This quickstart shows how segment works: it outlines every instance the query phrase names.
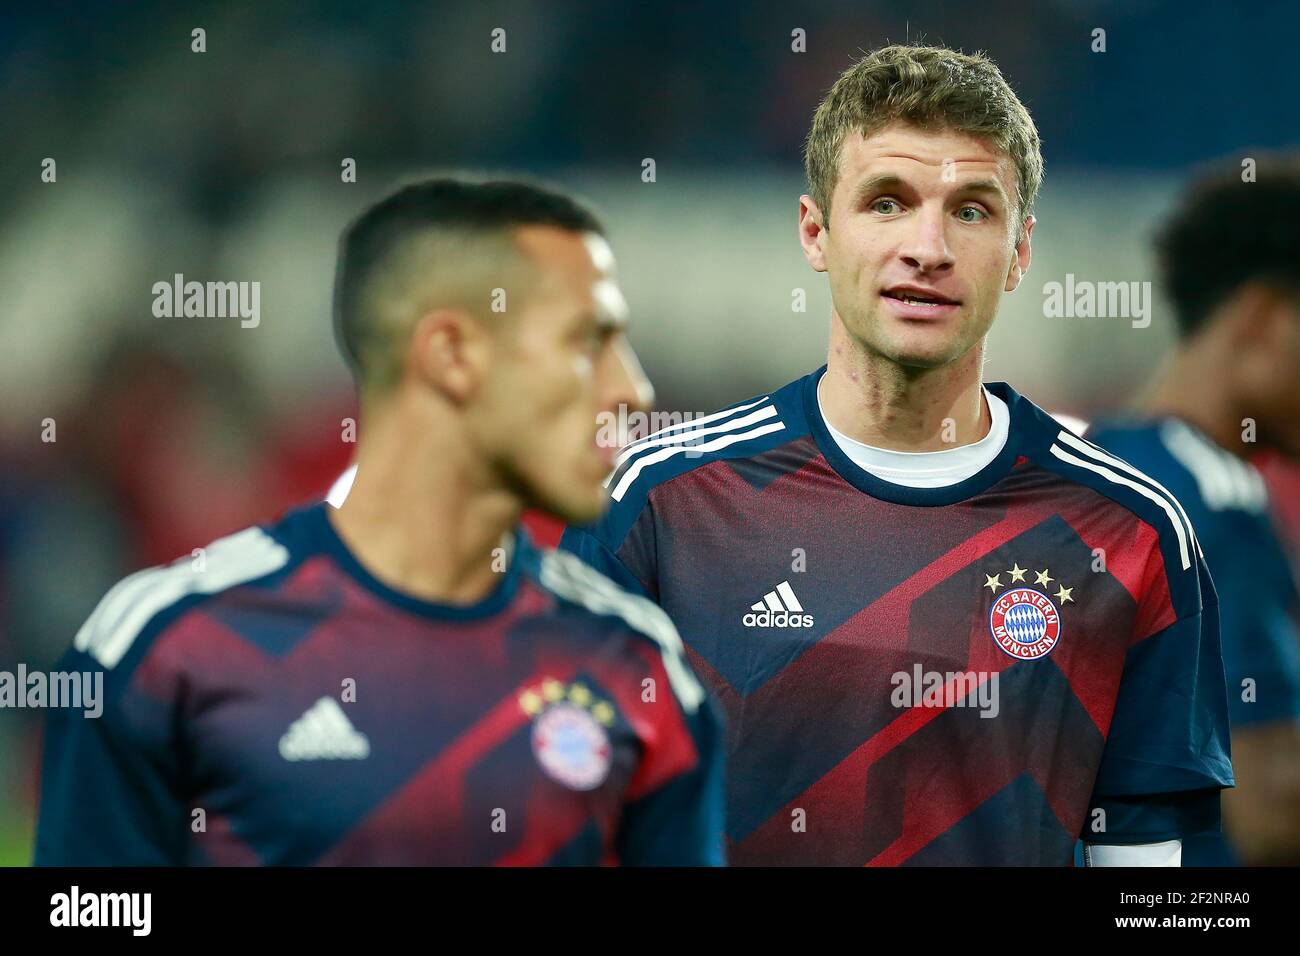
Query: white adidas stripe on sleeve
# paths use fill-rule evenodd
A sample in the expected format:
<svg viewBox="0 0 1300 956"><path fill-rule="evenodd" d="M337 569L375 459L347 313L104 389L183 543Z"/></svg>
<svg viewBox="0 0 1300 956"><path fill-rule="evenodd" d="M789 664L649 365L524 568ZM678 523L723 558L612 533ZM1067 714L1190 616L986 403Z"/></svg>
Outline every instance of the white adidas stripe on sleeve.
<svg viewBox="0 0 1300 956"><path fill-rule="evenodd" d="M1063 461L1093 472L1115 483L1132 489L1160 506L1169 518L1178 539L1182 570L1188 570L1191 565L1188 543L1188 533L1170 501L1148 487L1137 483L1103 465L1080 458L1054 444L1049 448L1052 454Z"/></svg>
<svg viewBox="0 0 1300 956"><path fill-rule="evenodd" d="M183 557L169 565L145 569L126 578L108 592L75 636L74 647L91 655L107 669L115 667L127 653L148 622L163 610L190 594L211 594L268 574L285 565L290 558L287 549L259 528L253 527L215 541L205 549L202 570L195 569L194 558Z"/></svg>
<svg viewBox="0 0 1300 956"><path fill-rule="evenodd" d="M745 432L728 433L699 445L684 446L680 445L661 449L638 458L628 466L611 495L613 500L620 502L644 468L666 460L677 454L688 452L703 454L722 449L738 442L750 440L785 428L784 423L779 420Z"/></svg>
<svg viewBox="0 0 1300 956"><path fill-rule="evenodd" d="M705 698L704 690L686 663L684 647L675 627L665 612L648 599L629 593L573 555L565 552L551 551L542 556L540 574L542 584L557 594L598 614L613 614L623 619L629 626L653 639L659 646L671 687L684 711L694 715Z"/></svg>
<svg viewBox="0 0 1300 956"><path fill-rule="evenodd" d="M1262 477L1254 467L1213 444L1182 422L1169 420L1161 429L1161 439L1170 453L1194 478L1202 499L1211 511L1235 508L1259 513L1267 509L1267 490Z"/></svg>
<svg viewBox="0 0 1300 956"><path fill-rule="evenodd" d="M629 443L621 450L622 452L635 451L641 446L650 441L661 437L678 430L690 430L713 423L756 407L770 400L768 395L751 402L692 419L691 421L670 425L658 430L643 438Z"/></svg>
<svg viewBox="0 0 1300 956"><path fill-rule="evenodd" d="M1089 456L1137 479L1158 491L1174 506L1181 518L1190 539L1196 541L1195 533L1190 519L1175 496L1157 480L1122 460L1110 454L1106 450L1095 444L1066 431L1058 434L1058 439Z"/></svg>
<svg viewBox="0 0 1300 956"><path fill-rule="evenodd" d="M740 429L776 416L777 410L775 406L769 405L764 408L735 420L716 425L697 428L692 430L646 441L634 447L630 446L624 449L614 463L615 470L630 458L651 448L697 440L708 435ZM615 475L612 470L605 483L606 487Z"/></svg>

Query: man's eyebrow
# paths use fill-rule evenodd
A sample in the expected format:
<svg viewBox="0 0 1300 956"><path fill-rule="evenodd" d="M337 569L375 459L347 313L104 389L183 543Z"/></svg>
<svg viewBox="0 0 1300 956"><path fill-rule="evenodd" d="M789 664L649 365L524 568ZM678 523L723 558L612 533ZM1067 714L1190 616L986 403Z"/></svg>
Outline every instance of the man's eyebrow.
<svg viewBox="0 0 1300 956"><path fill-rule="evenodd" d="M1001 183L995 179L980 179L961 184L957 190L964 193L978 193L991 194L1005 201L1007 197Z"/></svg>
<svg viewBox="0 0 1300 956"><path fill-rule="evenodd" d="M859 183L854 192L856 200L864 200L878 192L894 190L907 184L899 175L887 173L872 176Z"/></svg>
<svg viewBox="0 0 1300 956"><path fill-rule="evenodd" d="M906 181L896 174L884 173L864 179L855 189L855 200L862 201L880 192L896 190L907 185ZM1007 197L1001 183L996 179L985 178L963 183L957 189L963 193L980 193L994 196L1006 202Z"/></svg>

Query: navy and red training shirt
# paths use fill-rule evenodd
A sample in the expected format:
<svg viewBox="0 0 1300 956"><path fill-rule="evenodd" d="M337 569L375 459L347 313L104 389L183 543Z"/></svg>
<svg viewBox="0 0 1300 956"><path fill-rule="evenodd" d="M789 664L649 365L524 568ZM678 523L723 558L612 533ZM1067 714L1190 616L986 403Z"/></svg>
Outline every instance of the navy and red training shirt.
<svg viewBox="0 0 1300 956"><path fill-rule="evenodd" d="M1219 827L1219 788L1232 785L1225 689L1215 594L1190 524L1174 499L1146 476L1071 433L1004 383L986 386L1010 407L1010 434L1000 456L971 478L944 488L912 488L881 481L841 453L818 412L816 387L824 368L774 392L628 445L608 481L613 507L596 526L567 531L562 544L605 573L655 600L676 623L696 671L725 711L728 741L727 835L732 864L1071 864L1075 839L1114 844L1160 842Z"/></svg>
<svg viewBox="0 0 1300 956"><path fill-rule="evenodd" d="M1234 729L1300 721L1300 585L1275 523L1275 509L1263 477L1253 466L1221 448L1196 427L1175 417L1150 420L1127 418L1097 423L1086 432L1089 439L1132 462L1164 484L1186 508L1211 570L1220 604L1222 640L1230 720ZM1227 866L1239 862L1229 833L1194 838L1183 845L1183 866Z"/></svg>
<svg viewBox="0 0 1300 956"><path fill-rule="evenodd" d="M538 553L521 533L499 584L485 600L467 608L428 603L394 591L365 571L335 534L324 503L294 511L272 526L249 528L171 565L139 572L110 591L81 631L62 669L103 672L106 705L100 718L53 710L46 733L35 863L49 865L232 864L718 864L722 856L721 739L716 715L683 657L677 634L659 608L622 590L566 553Z"/></svg>

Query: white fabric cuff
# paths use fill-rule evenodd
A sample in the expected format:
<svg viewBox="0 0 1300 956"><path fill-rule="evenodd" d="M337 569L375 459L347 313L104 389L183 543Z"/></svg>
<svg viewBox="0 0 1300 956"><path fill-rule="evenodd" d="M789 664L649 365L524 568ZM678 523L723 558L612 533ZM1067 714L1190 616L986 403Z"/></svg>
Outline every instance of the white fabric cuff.
<svg viewBox="0 0 1300 956"><path fill-rule="evenodd" d="M1084 849L1085 866L1094 867L1181 867L1181 840L1176 839L1157 843L1126 845L1109 845L1085 844Z"/></svg>

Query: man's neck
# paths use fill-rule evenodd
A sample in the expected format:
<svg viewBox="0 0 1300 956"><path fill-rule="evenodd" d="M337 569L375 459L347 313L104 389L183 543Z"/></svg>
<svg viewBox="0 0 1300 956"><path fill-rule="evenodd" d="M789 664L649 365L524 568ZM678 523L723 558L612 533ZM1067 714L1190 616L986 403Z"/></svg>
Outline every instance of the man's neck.
<svg viewBox="0 0 1300 956"><path fill-rule="evenodd" d="M941 451L976 442L987 435L992 424L980 381L983 342L949 365L930 369L906 368L851 341L835 319L827 370L820 383L820 400L828 423L844 435L868 445L896 451L915 452Z"/></svg>
<svg viewBox="0 0 1300 956"><path fill-rule="evenodd" d="M417 426L399 421L400 412L368 424L367 432L358 449L356 479L343 505L329 514L334 528L353 555L374 576L396 590L430 602L466 605L484 599L500 581L499 564L493 560L494 548L508 548L522 509L519 499L490 478L457 435L457 428L422 422Z"/></svg>

